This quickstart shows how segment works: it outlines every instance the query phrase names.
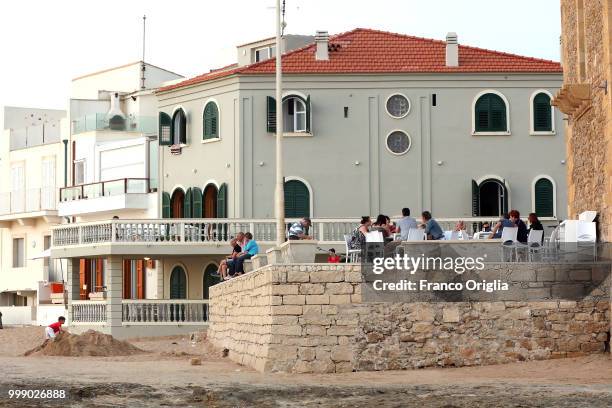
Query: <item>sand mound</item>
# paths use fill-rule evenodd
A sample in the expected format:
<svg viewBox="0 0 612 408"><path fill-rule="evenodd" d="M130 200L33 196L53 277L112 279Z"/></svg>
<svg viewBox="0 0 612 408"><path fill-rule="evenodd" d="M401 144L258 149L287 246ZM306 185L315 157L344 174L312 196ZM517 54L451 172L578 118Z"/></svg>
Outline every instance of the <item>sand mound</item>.
<svg viewBox="0 0 612 408"><path fill-rule="evenodd" d="M144 353L145 351L138 348L127 342L114 339L111 335L107 335L93 330L90 330L80 335L71 334L67 332L63 332L58 335L55 340L47 340L41 345L33 349L26 352L24 356L36 355L78 357L85 356L124 356Z"/></svg>

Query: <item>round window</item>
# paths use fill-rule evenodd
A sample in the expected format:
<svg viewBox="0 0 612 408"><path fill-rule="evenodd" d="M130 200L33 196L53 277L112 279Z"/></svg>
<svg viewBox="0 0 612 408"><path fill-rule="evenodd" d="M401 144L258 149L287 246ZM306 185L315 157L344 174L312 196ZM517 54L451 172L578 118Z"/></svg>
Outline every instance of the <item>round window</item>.
<svg viewBox="0 0 612 408"><path fill-rule="evenodd" d="M410 136L406 133L402 131L392 131L387 137L386 143L388 148L391 153L398 155L405 154L410 149L411 145L411 141Z"/></svg>
<svg viewBox="0 0 612 408"><path fill-rule="evenodd" d="M410 108L410 102L407 97L401 94L396 94L391 96L387 100L386 107L387 111L392 117L397 118L402 118L406 116L409 112Z"/></svg>

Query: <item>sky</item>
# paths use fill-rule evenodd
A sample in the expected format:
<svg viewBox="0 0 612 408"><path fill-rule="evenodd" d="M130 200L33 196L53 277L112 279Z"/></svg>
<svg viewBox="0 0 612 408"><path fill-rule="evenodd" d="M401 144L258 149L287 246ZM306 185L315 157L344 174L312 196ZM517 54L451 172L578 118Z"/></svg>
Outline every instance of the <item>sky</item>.
<svg viewBox="0 0 612 408"><path fill-rule="evenodd" d="M146 61L153 64L189 77L236 61L236 45L275 35L274 0L198 0L133 0L77 1L21 0L0 3L0 105L65 109L69 96L71 79L84 74L140 60L142 53L142 16L146 14ZM316 30L326 30L333 34L350 30L357 27L372 28L442 40L450 30L458 33L459 43L559 61L560 9L559 0L375 0L286 0L286 33L314 35Z"/></svg>

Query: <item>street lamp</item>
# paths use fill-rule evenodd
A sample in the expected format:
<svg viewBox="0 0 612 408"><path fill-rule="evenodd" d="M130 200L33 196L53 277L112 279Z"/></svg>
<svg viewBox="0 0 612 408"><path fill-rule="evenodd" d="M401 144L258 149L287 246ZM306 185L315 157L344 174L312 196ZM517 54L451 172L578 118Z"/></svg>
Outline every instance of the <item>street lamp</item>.
<svg viewBox="0 0 612 408"><path fill-rule="evenodd" d="M276 177L275 200L275 212L277 235L277 245L281 245L285 239L285 225L284 202L284 181L282 165L282 148L283 126L282 103L282 89L281 32L283 23L281 19L281 0L276 0L276 45L275 49L276 53Z"/></svg>

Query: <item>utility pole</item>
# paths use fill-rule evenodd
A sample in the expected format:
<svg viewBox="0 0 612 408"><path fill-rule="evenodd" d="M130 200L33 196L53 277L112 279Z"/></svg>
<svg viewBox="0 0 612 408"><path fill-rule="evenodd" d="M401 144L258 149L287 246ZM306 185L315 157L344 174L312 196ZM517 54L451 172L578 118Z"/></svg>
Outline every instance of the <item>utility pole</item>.
<svg viewBox="0 0 612 408"><path fill-rule="evenodd" d="M146 68L145 63L145 50L146 28L146 15L143 15L142 19L143 25L142 47L141 73L141 90L145 90L145 72Z"/></svg>
<svg viewBox="0 0 612 408"><path fill-rule="evenodd" d="M276 53L276 178L275 201L275 212L277 236L277 245L281 245L285 240L285 227L284 200L284 184L282 154L283 122L282 107L282 64L281 57L282 53L281 46L281 33L282 29L281 10L281 0L276 0L276 45L275 49Z"/></svg>

